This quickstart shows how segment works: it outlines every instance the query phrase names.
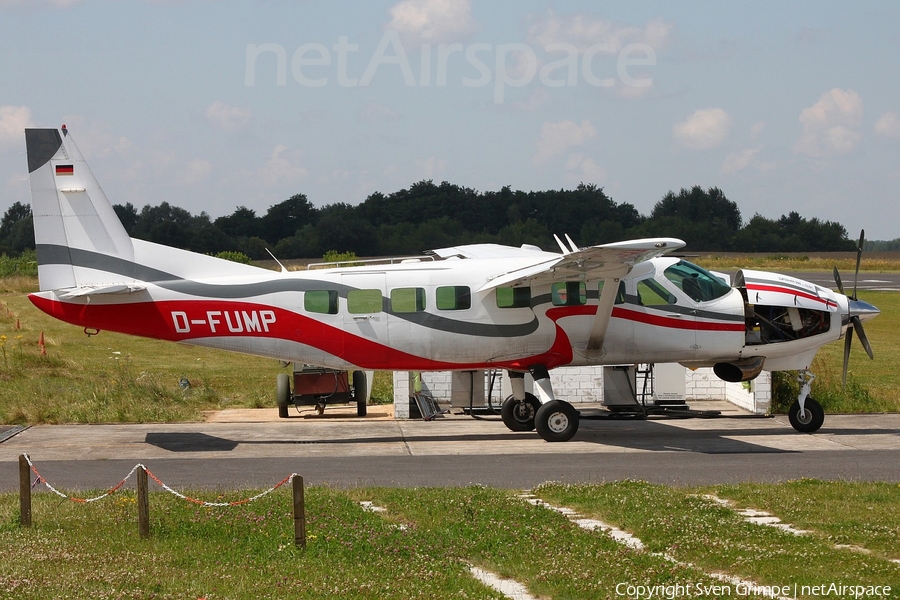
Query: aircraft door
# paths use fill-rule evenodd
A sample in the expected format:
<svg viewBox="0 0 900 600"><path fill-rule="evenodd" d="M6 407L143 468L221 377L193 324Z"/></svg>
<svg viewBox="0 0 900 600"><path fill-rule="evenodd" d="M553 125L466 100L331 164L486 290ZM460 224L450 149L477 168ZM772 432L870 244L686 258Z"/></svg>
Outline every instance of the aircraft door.
<svg viewBox="0 0 900 600"><path fill-rule="evenodd" d="M341 312L343 316L344 344L344 357L351 363L372 368L384 368L384 365L375 365L373 361L386 361L389 353L386 351L388 343L388 334L385 291L385 273L344 274L341 279L343 286Z"/></svg>

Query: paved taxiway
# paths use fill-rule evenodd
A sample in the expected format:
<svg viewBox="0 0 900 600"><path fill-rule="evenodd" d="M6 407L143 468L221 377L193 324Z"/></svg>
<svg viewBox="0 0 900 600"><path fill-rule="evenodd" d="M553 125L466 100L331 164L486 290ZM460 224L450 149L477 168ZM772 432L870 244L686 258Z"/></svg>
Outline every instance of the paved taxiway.
<svg viewBox="0 0 900 600"><path fill-rule="evenodd" d="M32 426L0 442L0 492L18 489L17 459L26 452L49 483L66 490L111 488L139 461L169 485L178 488L241 488L270 486L292 472L301 474L310 485L326 483L341 486L427 486L480 484L526 490L544 481L593 482L632 478L670 484L709 484L744 481L779 481L800 478L900 481L900 415L828 415L821 431L813 435L795 433L784 417L754 417L727 408L725 416L711 419L585 420L571 442L554 444L544 442L534 433L511 433L499 421L451 415L430 422L367 418L272 419L275 410L247 411L215 422L185 424ZM691 403L698 409L720 408L723 404Z"/></svg>

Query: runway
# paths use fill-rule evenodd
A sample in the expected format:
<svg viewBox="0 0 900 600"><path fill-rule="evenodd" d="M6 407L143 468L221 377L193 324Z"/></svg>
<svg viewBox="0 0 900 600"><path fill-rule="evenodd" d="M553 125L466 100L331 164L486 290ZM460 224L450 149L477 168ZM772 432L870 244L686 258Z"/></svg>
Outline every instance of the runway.
<svg viewBox="0 0 900 600"><path fill-rule="evenodd" d="M553 444L542 441L535 433L510 433L500 421L453 416L429 422L355 419L291 419L254 422L133 425L44 425L27 428L0 443L0 491L15 491L18 485L17 456L27 452L42 475L54 486L71 491L103 489L117 484L138 461L175 489L264 488L295 472L303 476L307 484L343 486L460 486L476 484L524 490L546 481L597 482L630 478L673 485L701 485L749 481L772 482L801 478L900 481L900 415L827 415L824 427L813 435L796 433L784 417L753 417L734 411L727 416L713 419L584 421L572 442Z"/></svg>

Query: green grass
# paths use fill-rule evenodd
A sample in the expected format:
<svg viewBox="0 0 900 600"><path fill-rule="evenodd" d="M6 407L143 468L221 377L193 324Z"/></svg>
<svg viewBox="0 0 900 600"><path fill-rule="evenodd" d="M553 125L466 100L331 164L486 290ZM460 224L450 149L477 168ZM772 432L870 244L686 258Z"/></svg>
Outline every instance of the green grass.
<svg viewBox="0 0 900 600"><path fill-rule="evenodd" d="M638 535L650 552L664 553L708 571L729 573L762 585L778 586L792 584L813 586L830 582L842 582L855 585L894 585L894 597L900 597L900 565L890 562L897 550L885 550L885 539L893 539L896 546L897 523L896 510L900 503L900 488L895 484L877 484L805 482L763 486L738 485L704 489L679 489L633 481L598 485L571 485L545 484L534 492L550 503L564 505ZM812 534L799 536L771 527L750 523L735 511L703 498L709 490L723 497L739 498L753 506L766 509L793 525L804 525L813 530ZM835 547L834 531L850 533L844 536L872 552L866 553ZM857 513L843 512L841 508L859 507L860 503L873 507L862 516ZM839 491L852 498L832 505L828 500L839 496ZM872 512L871 530L857 525ZM774 498L785 500L779 505Z"/></svg>
<svg viewBox="0 0 900 600"><path fill-rule="evenodd" d="M632 550L598 531L584 531L555 511L525 503L515 492L482 487L443 489L362 488L343 490L315 486L306 490L308 549L294 547L290 492L285 487L251 504L227 508L202 508L161 492L150 493L151 538L138 539L134 493L126 489L106 500L85 506L43 492L34 496L32 528L19 528L17 495L0 494L0 598L59 598L501 598L468 575L472 564L525 584L533 595L549 598L617 598L616 584L715 586L723 583L708 576L711 571L736 575L764 585L839 583L855 585L894 585L893 598L900 598L900 566L887 560L897 556L895 507L900 503L900 487L894 484L804 481L773 485L735 485L706 488L674 488L631 481L597 485L544 484L535 491L543 500L593 516L638 534L648 549ZM800 537L747 522L734 511L701 498L711 492L740 504L764 508L813 533ZM201 498L218 501L241 500L254 492L194 492ZM387 511L377 514L362 509L359 500L370 500ZM870 553L834 548L844 542L868 549ZM731 595L706 594L702 597L738 597L734 590ZM657 553L674 556L676 564Z"/></svg>
<svg viewBox="0 0 900 600"><path fill-rule="evenodd" d="M232 408L275 408L275 375L289 371L279 361L108 332L88 337L77 327L55 320L34 307L22 291L0 293L0 422L27 424L43 423L162 422L196 421L202 419L204 411ZM374 402L392 398L390 373L377 373L373 393ZM47 356L41 356L38 343L43 331Z"/></svg>

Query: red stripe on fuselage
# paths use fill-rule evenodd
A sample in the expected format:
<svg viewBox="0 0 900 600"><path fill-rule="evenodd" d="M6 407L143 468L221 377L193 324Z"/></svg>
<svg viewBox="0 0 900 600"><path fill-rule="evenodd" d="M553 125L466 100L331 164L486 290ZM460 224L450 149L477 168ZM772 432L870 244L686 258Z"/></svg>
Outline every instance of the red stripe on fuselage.
<svg viewBox="0 0 900 600"><path fill-rule="evenodd" d="M193 340L214 337L233 338L246 337L279 339L297 342L317 349L360 367L389 370L454 370L499 367L516 370L525 370L540 363L550 369L570 363L573 357L571 343L566 333L556 321L566 317L595 315L597 307L589 305L551 308L546 313L556 326L556 336L550 349L538 355L497 362L454 362L435 360L403 352L378 341L348 333L340 328L294 312L268 305L244 302L226 302L214 300L145 302L114 304L86 304L54 301L33 293L29 298L36 307L55 318L75 325L163 340L189 343ZM671 328L734 331L743 331L743 324L685 321L615 307L613 317L626 319Z"/></svg>
<svg viewBox="0 0 900 600"><path fill-rule="evenodd" d="M747 290L771 292L800 297L825 304L826 307L838 307L837 303L828 299L820 297L810 293L790 288L774 285L748 284L746 287Z"/></svg>

